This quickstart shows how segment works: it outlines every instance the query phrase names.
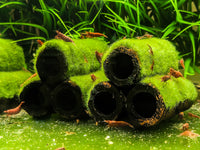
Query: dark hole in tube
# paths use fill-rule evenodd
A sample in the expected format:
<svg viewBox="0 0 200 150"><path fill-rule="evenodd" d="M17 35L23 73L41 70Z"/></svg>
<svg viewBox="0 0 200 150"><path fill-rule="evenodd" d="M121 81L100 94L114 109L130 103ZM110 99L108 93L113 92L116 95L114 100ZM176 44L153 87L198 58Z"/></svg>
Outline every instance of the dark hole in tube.
<svg viewBox="0 0 200 150"><path fill-rule="evenodd" d="M46 74L42 76L55 76L60 73L64 72L66 68L62 68L66 66L65 59L64 55L59 51L53 48L48 48L50 49L45 50L39 54L36 65L37 68L39 73L42 74Z"/></svg>
<svg viewBox="0 0 200 150"><path fill-rule="evenodd" d="M108 115L114 112L116 108L116 101L113 97L111 93L105 92L102 92L98 93L95 97L94 102L94 106L96 110L100 113L103 113L104 115Z"/></svg>
<svg viewBox="0 0 200 150"><path fill-rule="evenodd" d="M126 54L122 53L117 53L115 56L111 57L109 61L110 65L110 68L112 72L116 77L120 79L124 79L128 77L132 74L134 67L132 60L132 57Z"/></svg>
<svg viewBox="0 0 200 150"><path fill-rule="evenodd" d="M27 106L31 107L34 106L38 106L38 107L44 103L44 99L43 101L44 98L42 93L40 92L39 87L40 85L36 83L33 83L31 84L25 88L24 89L20 96L21 101L25 101L25 104L21 105L23 106Z"/></svg>
<svg viewBox="0 0 200 150"><path fill-rule="evenodd" d="M134 109L136 112L137 113L142 117L146 118L150 118L155 114L156 110L156 99L152 94L144 92L141 92L137 94L132 98L132 105L134 105Z"/></svg>
<svg viewBox="0 0 200 150"><path fill-rule="evenodd" d="M64 89L57 93L56 100L55 99L57 107L59 107L59 109L62 109L64 111L73 111L73 109L75 109L78 104L78 100L76 96L76 94L73 90L73 89L68 88L66 89L65 87Z"/></svg>

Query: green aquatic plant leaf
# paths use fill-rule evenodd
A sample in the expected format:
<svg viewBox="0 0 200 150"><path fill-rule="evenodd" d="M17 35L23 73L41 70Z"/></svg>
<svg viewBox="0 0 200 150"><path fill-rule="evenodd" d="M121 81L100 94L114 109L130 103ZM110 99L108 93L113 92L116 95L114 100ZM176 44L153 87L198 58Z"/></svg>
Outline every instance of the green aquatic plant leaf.
<svg viewBox="0 0 200 150"><path fill-rule="evenodd" d="M101 9L99 9L99 10L93 19L89 24L93 24L96 19L100 13L101 11Z"/></svg>
<svg viewBox="0 0 200 150"><path fill-rule="evenodd" d="M43 10L45 10L41 13L43 13L43 24L48 28L46 29L51 30L52 28L52 20L50 14L49 15L48 10L47 6L46 6L44 1L43 0L39 0L40 5L42 9Z"/></svg>
<svg viewBox="0 0 200 150"><path fill-rule="evenodd" d="M60 10L60 14L63 14L66 8L65 8L68 1L69 0L60 0L61 6ZM54 0L56 1L58 0Z"/></svg>
<svg viewBox="0 0 200 150"><path fill-rule="evenodd" d="M36 40L40 39L41 40L46 41L46 38L42 37L27 37L29 38L25 38L13 41L14 42L19 42L32 40Z"/></svg>
<svg viewBox="0 0 200 150"><path fill-rule="evenodd" d="M35 7L33 7L33 9L34 11L39 12L43 14L46 13L50 14L53 20L54 21L50 21L53 22L53 25L52 25L55 29L56 27L56 20L54 14L49 11L50 10L39 9ZM48 30L49 32L49 29Z"/></svg>
<svg viewBox="0 0 200 150"><path fill-rule="evenodd" d="M195 65L194 67L193 65L194 70L198 73L200 74L200 68Z"/></svg>
<svg viewBox="0 0 200 150"><path fill-rule="evenodd" d="M16 31L20 33L22 33L26 35L35 36L37 34L29 32L28 32L24 30L17 28L15 28L15 32Z"/></svg>
<svg viewBox="0 0 200 150"><path fill-rule="evenodd" d="M150 33L155 34L155 30L154 32L153 28L145 26L140 25L142 26L140 26L128 23L127 24L131 27L129 28L134 27L135 27L139 29L141 29Z"/></svg>
<svg viewBox="0 0 200 150"><path fill-rule="evenodd" d="M91 31L95 30L91 27L88 26L90 26L90 22L88 21L83 21L71 27L67 26L69 27L69 30L66 32L64 33L67 34L72 31L73 31L79 36L80 36L80 32L85 31Z"/></svg>
<svg viewBox="0 0 200 150"><path fill-rule="evenodd" d="M107 9L113 14L114 18L118 19L122 24L126 24L126 22L118 15L107 5L106 4Z"/></svg>
<svg viewBox="0 0 200 150"><path fill-rule="evenodd" d="M194 26L200 26L200 21L196 21L198 22L190 23L190 25L189 25L182 30L183 31L178 32L178 34L175 34L177 35L173 37L172 40L176 39L176 38L182 34L182 33L187 31Z"/></svg>
<svg viewBox="0 0 200 150"><path fill-rule="evenodd" d="M172 5L173 6L176 13L176 19L178 22L184 19L182 19L182 15L181 15L179 10L178 7L177 0L170 0Z"/></svg>
<svg viewBox="0 0 200 150"><path fill-rule="evenodd" d="M187 56L191 54L193 52L190 52L180 55L179 56L180 59L185 56Z"/></svg>
<svg viewBox="0 0 200 150"><path fill-rule="evenodd" d="M131 7L127 5L124 5L125 9L128 14L128 15L124 17L129 18L127 17L131 18L128 20L128 18L126 22L130 21L129 20L134 23L137 23L135 16L134 17L135 14ZM120 6L120 8L121 8L121 7Z"/></svg>
<svg viewBox="0 0 200 150"><path fill-rule="evenodd" d="M111 26L107 24L103 23L101 24L106 27L115 31L116 31L116 35L117 34L121 33L122 35L126 35L126 34L118 29L114 26Z"/></svg>
<svg viewBox="0 0 200 150"><path fill-rule="evenodd" d="M140 0L137 0L137 12L136 10L137 14L137 25L140 26L140 10L139 3L140 5ZM140 33L142 32L140 31L139 29Z"/></svg>
<svg viewBox="0 0 200 150"><path fill-rule="evenodd" d="M198 14L195 13L190 11L184 10L180 10L180 12L190 15L186 17L189 17L194 16L198 17Z"/></svg>
<svg viewBox="0 0 200 150"><path fill-rule="evenodd" d="M160 19L158 18L161 18L160 12L159 9L154 1L150 0L151 6L152 4L154 11L155 9L155 14L154 12L155 15L158 19L158 23L160 24Z"/></svg>
<svg viewBox="0 0 200 150"><path fill-rule="evenodd" d="M12 5L20 5L25 6L25 4L21 2L17 2L11 1L13 2L4 2L6 3L1 2L4 4L0 5L0 9L4 7L6 7Z"/></svg>
<svg viewBox="0 0 200 150"><path fill-rule="evenodd" d="M66 30L67 31L69 30L62 19L56 11L56 9L49 8L49 11L53 13L58 19L63 26ZM71 37L72 35L70 34L72 33L68 32L70 35Z"/></svg>
<svg viewBox="0 0 200 150"><path fill-rule="evenodd" d="M189 33L189 37L191 41L192 45L193 57L193 66L195 66L196 58L196 54L195 41L194 36L190 31Z"/></svg>
<svg viewBox="0 0 200 150"><path fill-rule="evenodd" d="M16 37L17 35L17 34L15 30L15 29L11 23L10 26L10 27L13 32ZM11 16L9 19L9 22L13 22L11 20Z"/></svg>
<svg viewBox="0 0 200 150"><path fill-rule="evenodd" d="M194 75L194 71L191 66L192 59L191 58L187 58L184 62L185 67L184 72L184 77L187 78L187 75Z"/></svg>
<svg viewBox="0 0 200 150"><path fill-rule="evenodd" d="M188 74L191 75L195 75L195 71L193 67L193 66L190 65L188 70Z"/></svg>
<svg viewBox="0 0 200 150"><path fill-rule="evenodd" d="M49 34L46 28L43 27L37 24L28 23L24 22L0 22L0 25L21 25L34 27L39 29L45 33L47 37L48 38L49 38Z"/></svg>
<svg viewBox="0 0 200 150"><path fill-rule="evenodd" d="M162 32L164 32L163 36L161 37L164 38L168 36L168 35L172 33L175 29L177 29L176 25L176 21L174 21L168 25Z"/></svg>

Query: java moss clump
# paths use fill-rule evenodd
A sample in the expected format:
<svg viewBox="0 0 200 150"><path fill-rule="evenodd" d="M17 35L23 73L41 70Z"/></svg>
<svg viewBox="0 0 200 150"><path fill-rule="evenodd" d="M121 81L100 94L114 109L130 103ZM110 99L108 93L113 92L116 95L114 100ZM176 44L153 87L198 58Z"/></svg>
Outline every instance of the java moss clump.
<svg viewBox="0 0 200 150"><path fill-rule="evenodd" d="M18 102L17 96L20 88L20 86L27 78L31 76L31 73L24 71L13 71L11 72L0 72L0 113L5 110L16 106Z"/></svg>
<svg viewBox="0 0 200 150"><path fill-rule="evenodd" d="M31 73L30 72L22 71L13 71L11 72L0 72L0 98L12 98L18 94L20 87L21 83L22 85L24 81L31 76Z"/></svg>
<svg viewBox="0 0 200 150"><path fill-rule="evenodd" d="M178 53L175 48L173 44L166 40L157 38L147 38L145 39L124 39L114 42L110 47L104 55L102 60L103 64L103 68L107 77L118 86L125 85L130 85L135 83L147 76L150 76L158 74L166 74L169 70L170 67L178 70Z"/></svg>
<svg viewBox="0 0 200 150"><path fill-rule="evenodd" d="M177 78L171 77L171 79L163 83L162 79L163 75L157 75L153 77L147 77L140 81L142 82L136 84L129 93L127 97L127 109L129 113L130 117L130 121L137 126L142 126L146 127L153 126L157 124L161 121L170 118L176 114L189 108L194 104L198 94L196 89L192 82L186 79L181 77Z"/></svg>
<svg viewBox="0 0 200 150"><path fill-rule="evenodd" d="M97 60L95 52L97 51L100 53L104 53L107 49L108 47L106 42L102 40L92 39L73 39L74 43L68 42L66 42L62 40L56 39L52 39L54 40L47 41L42 47L38 49L36 56L35 63L35 68L37 71L42 81L49 83L53 82L54 80L55 84L62 80L72 76L77 75L81 75L96 71L100 69L100 62Z"/></svg>
<svg viewBox="0 0 200 150"><path fill-rule="evenodd" d="M11 40L7 39L1 39L0 37L0 67L0 71L12 71L21 70L24 66L25 68L25 61L24 56L23 49Z"/></svg>

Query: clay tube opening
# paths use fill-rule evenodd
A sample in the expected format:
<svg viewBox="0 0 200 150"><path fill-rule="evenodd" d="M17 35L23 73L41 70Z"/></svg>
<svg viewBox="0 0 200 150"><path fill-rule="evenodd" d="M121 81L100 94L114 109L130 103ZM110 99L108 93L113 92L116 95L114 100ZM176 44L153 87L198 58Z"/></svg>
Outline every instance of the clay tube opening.
<svg viewBox="0 0 200 150"><path fill-rule="evenodd" d="M59 82L64 80L67 69L66 59L63 53L55 48L53 47L46 47L45 50L40 53L37 59L36 66L37 70L41 80L44 82L46 82L48 84L58 84Z"/></svg>
<svg viewBox="0 0 200 150"><path fill-rule="evenodd" d="M123 107L123 104L125 97L114 85L108 82L101 82L94 87L91 92L90 97L88 104L89 109L92 115L96 121L111 120L112 120L116 119L121 112Z"/></svg>
<svg viewBox="0 0 200 150"><path fill-rule="evenodd" d="M114 83L118 86L131 85L135 83L135 82L139 80L139 77L140 69L138 57L135 51L131 49L126 48L121 46L116 49L113 50L107 57L103 64L104 70L107 77Z"/></svg>
<svg viewBox="0 0 200 150"><path fill-rule="evenodd" d="M156 110L156 98L151 93L145 92L140 92L136 94L132 97L132 98L131 102L134 108L135 108L135 112L139 115L144 118L150 118L155 114Z"/></svg>
<svg viewBox="0 0 200 150"><path fill-rule="evenodd" d="M160 119L162 119L166 109L165 104L162 97L156 87L151 85L152 84L145 84L137 83L129 92L127 96L126 107L127 105L127 111L129 115L130 119L131 122L137 126L141 126L146 127L152 126L156 124L162 120Z"/></svg>
<svg viewBox="0 0 200 150"><path fill-rule="evenodd" d="M75 107L76 109L77 100L75 95L76 93L72 90L74 89L66 88L62 90L61 90L57 93L56 100L56 104L59 105L59 109L65 111L72 111Z"/></svg>
<svg viewBox="0 0 200 150"><path fill-rule="evenodd" d="M51 102L55 112L59 114L63 117L67 119L73 119L77 117L82 113L83 109L83 104L81 95L81 91L79 87L77 86L72 85L66 81L57 86L53 92L53 97L52 102Z"/></svg>
<svg viewBox="0 0 200 150"><path fill-rule="evenodd" d="M107 115L108 115L115 111L116 107L116 102L112 95L112 93L105 92L101 92L97 94L94 99L94 107L95 107L97 112Z"/></svg>
<svg viewBox="0 0 200 150"><path fill-rule="evenodd" d="M44 94L41 90L41 86L42 86L40 81L35 81L24 87L24 88L20 95L20 101L24 101L25 102L22 106L23 109L30 115L34 117L43 117L47 116L52 113L51 107Z"/></svg>
<svg viewBox="0 0 200 150"><path fill-rule="evenodd" d="M109 60L110 62L110 67L111 71L115 77L120 78L118 79L123 79L127 78L131 75L134 68L132 61L132 57L126 54L122 53L119 53L112 57L112 55Z"/></svg>

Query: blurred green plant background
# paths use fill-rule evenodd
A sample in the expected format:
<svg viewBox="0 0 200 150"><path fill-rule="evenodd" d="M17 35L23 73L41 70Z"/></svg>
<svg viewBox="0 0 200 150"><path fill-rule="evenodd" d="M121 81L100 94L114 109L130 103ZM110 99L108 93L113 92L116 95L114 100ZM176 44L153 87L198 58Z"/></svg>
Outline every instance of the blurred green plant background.
<svg viewBox="0 0 200 150"><path fill-rule="evenodd" d="M167 39L173 42L180 53L180 58L183 57L185 61L185 69L184 76L193 75L197 72L200 73L199 64L198 60L200 59L200 1L198 0L0 0L0 37L12 39L24 48L24 51L28 65L31 69L31 60L37 48L37 39L44 41L54 38L56 29L73 38L79 38L81 33L87 31L103 33L109 37L107 40L111 43L124 37L131 38L140 36L146 33L152 34L153 36Z"/></svg>

